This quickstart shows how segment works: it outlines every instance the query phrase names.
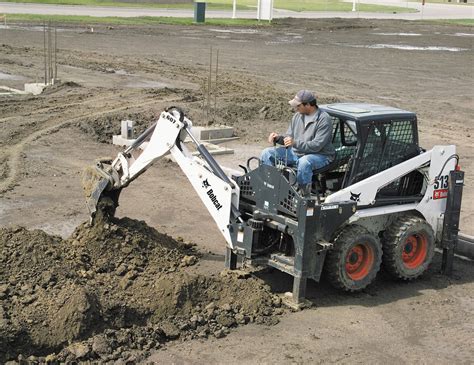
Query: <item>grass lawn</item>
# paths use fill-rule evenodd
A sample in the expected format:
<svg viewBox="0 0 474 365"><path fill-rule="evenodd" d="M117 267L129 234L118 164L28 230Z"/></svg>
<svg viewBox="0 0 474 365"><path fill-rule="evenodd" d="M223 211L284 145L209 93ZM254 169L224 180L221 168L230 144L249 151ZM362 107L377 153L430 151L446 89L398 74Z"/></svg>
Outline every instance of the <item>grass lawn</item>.
<svg viewBox="0 0 474 365"><path fill-rule="evenodd" d="M70 5L101 6L125 7L148 8L157 8L180 9L192 9L194 5L192 4L167 4L141 3L135 3L115 2L112 0L1 0L7 2L26 3L47 4ZM219 2L210 3L208 1L207 8L215 10L227 10L232 7L227 4L223 4ZM237 9L248 10L247 6L239 5Z"/></svg>
<svg viewBox="0 0 474 365"><path fill-rule="evenodd" d="M283 9L295 11L352 11L352 3L344 2L340 0L274 0L273 7L279 9ZM405 7L383 6L366 4L358 4L357 6L359 11L372 12L412 12L416 10ZM257 8L257 1L253 0L237 0L237 4L243 6L250 8ZM219 3L223 5L226 4L231 7L233 0L206 0L210 4L215 4Z"/></svg>
<svg viewBox="0 0 474 365"><path fill-rule="evenodd" d="M0 23L7 22L5 23L23 21L43 23L45 21L51 21L61 23L103 24L116 25L145 25L164 24L187 25L200 25L193 22L193 18L161 17L102 17L80 16L46 15L28 14L5 14L5 19L0 15ZM267 27L273 25L266 21L259 22L258 20L250 19L207 18L205 23L206 25L227 26L258 26ZM419 20L416 22L458 25L471 27L474 26L474 19L442 19L438 20Z"/></svg>
<svg viewBox="0 0 474 365"><path fill-rule="evenodd" d="M20 22L22 21L42 23L46 21L50 21L58 23L96 24L117 25L151 25L162 24L185 25L199 25L203 24L207 25L224 26L262 26L267 27L272 25L266 21L261 22L253 19L233 19L207 18L205 22L200 24L194 23L192 18L164 17L102 17L80 16L46 15L30 14L6 14L6 23L13 22ZM0 23L3 23L3 19L0 16Z"/></svg>
<svg viewBox="0 0 474 365"><path fill-rule="evenodd" d="M340 0L274 0L274 8L298 11L352 11L352 3L344 2ZM116 2L109 0L3 0L1 1L13 2L36 3L52 4L73 5L106 6L129 7L144 7L163 8L186 9L191 9L194 4L174 4L130 3ZM413 12L417 10L405 7L384 6L365 4L358 4L358 10L366 12L388 12L390 13ZM232 8L233 0L205 0L207 4L207 9L218 10L229 10ZM257 5L257 0L237 0L237 10L247 10L256 9Z"/></svg>
<svg viewBox="0 0 474 365"><path fill-rule="evenodd" d="M448 24L459 25L470 26L470 27L474 26L474 19L442 19L438 20L431 20L426 22L437 23Z"/></svg>
<svg viewBox="0 0 474 365"><path fill-rule="evenodd" d="M473 3L462 3L464 2L459 3L455 0L447 1L449 0L426 0L425 3L441 3L448 4L465 5L474 5ZM420 3L420 0L407 0L410 2L416 2Z"/></svg>

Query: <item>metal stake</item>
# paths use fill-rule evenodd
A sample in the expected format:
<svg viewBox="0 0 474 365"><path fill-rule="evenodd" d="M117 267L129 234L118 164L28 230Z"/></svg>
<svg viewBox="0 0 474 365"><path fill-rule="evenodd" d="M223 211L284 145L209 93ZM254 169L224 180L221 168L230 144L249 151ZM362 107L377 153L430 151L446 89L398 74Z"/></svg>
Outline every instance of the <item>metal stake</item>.
<svg viewBox="0 0 474 365"><path fill-rule="evenodd" d="M217 90L218 74L219 56L219 49L217 49L216 54L216 67L215 71L216 73L215 77L214 94L214 113L216 112L217 106Z"/></svg>
<svg viewBox="0 0 474 365"><path fill-rule="evenodd" d="M55 33L54 40L54 80L58 79L57 78L57 29L56 24L54 28Z"/></svg>
<svg viewBox="0 0 474 365"><path fill-rule="evenodd" d="M53 38L51 22L50 23L49 33L50 39L50 70L51 68L50 74L51 84L54 84L54 77L53 58Z"/></svg>
<svg viewBox="0 0 474 365"><path fill-rule="evenodd" d="M51 21L49 21L48 24L48 66L49 70L48 71L49 73L48 84L52 84L53 73L52 64L52 48L51 46L52 42L51 25Z"/></svg>
<svg viewBox="0 0 474 365"><path fill-rule="evenodd" d="M212 45L210 48L210 55L209 74L208 83L207 102L207 116L209 119L210 103L211 94L212 78Z"/></svg>
<svg viewBox="0 0 474 365"><path fill-rule="evenodd" d="M48 77L47 72L47 64L46 47L46 24L47 23L43 22L43 26L44 44L44 68L45 66L44 73L45 71L44 78L44 83L46 86Z"/></svg>

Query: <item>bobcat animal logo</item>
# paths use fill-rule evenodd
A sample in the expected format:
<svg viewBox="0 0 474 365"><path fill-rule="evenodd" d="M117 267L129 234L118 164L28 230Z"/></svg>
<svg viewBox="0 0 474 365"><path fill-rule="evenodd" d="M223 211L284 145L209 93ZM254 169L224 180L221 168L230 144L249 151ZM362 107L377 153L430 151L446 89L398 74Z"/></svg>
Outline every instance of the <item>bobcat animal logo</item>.
<svg viewBox="0 0 474 365"><path fill-rule="evenodd" d="M360 201L360 197L361 193L357 194L350 192L351 195L350 200L352 200L356 202L359 202Z"/></svg>
<svg viewBox="0 0 474 365"><path fill-rule="evenodd" d="M202 186L202 187L206 189L210 187L210 185L207 179L205 179L204 181L203 179Z"/></svg>

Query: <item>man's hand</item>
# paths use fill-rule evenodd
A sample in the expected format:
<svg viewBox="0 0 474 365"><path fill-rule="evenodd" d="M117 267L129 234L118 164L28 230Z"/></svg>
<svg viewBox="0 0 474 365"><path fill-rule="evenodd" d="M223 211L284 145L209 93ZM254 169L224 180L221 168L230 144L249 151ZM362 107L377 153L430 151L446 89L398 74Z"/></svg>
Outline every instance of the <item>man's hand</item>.
<svg viewBox="0 0 474 365"><path fill-rule="evenodd" d="M287 147L291 147L293 144L293 138L289 136L288 136L284 138L284 146Z"/></svg>
<svg viewBox="0 0 474 365"><path fill-rule="evenodd" d="M268 138L269 143L274 144L276 143L275 139L278 138L278 134L274 132L270 133L270 134Z"/></svg>

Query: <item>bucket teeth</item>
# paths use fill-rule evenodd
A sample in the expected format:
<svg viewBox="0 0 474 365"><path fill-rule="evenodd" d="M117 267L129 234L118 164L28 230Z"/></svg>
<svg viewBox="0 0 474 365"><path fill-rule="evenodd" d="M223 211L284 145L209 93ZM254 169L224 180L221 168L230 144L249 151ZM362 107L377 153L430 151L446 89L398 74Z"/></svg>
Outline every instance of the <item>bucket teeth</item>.
<svg viewBox="0 0 474 365"><path fill-rule="evenodd" d="M92 221L97 215L104 216L104 215L113 216L118 205L118 199L121 189L113 189L112 177L108 173L104 171L102 164L86 168L83 174L82 184L86 200L86 204Z"/></svg>

